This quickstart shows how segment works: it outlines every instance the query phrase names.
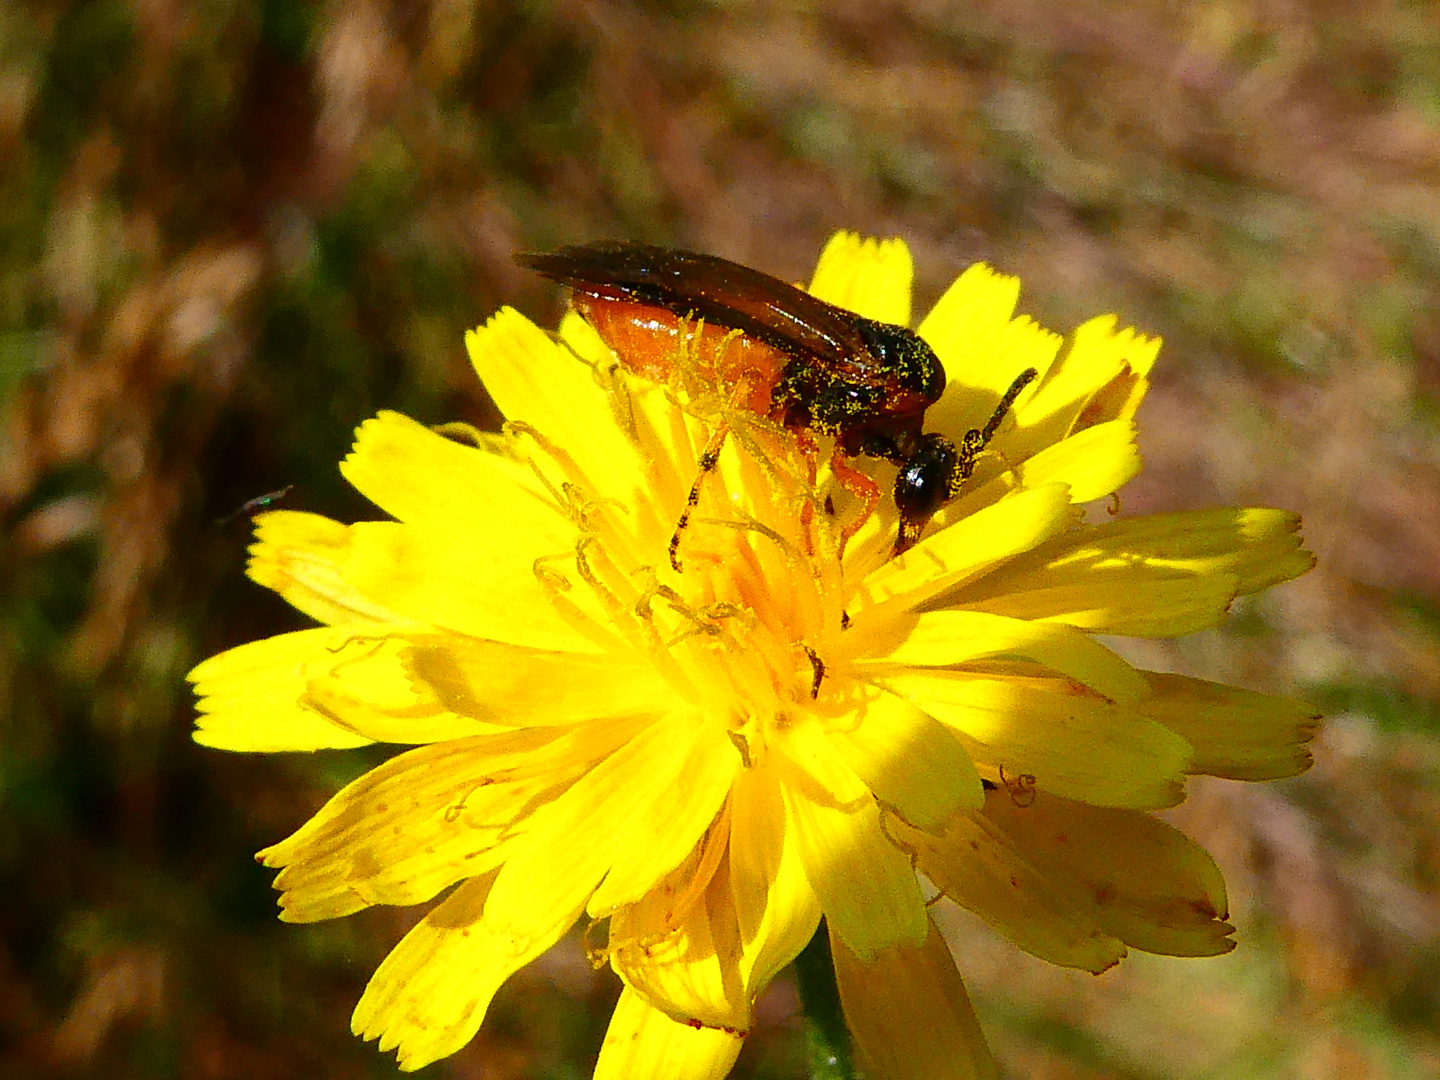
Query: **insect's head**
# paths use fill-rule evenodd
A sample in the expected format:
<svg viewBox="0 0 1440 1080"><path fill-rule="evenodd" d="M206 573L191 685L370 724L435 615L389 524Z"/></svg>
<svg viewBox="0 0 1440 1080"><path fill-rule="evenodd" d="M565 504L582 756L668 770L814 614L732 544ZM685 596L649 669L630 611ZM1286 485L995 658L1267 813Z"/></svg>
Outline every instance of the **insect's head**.
<svg viewBox="0 0 1440 1080"><path fill-rule="evenodd" d="M894 484L894 499L899 515L899 533L894 551L898 554L914 545L927 522L943 504L955 494L964 478L961 453L950 439L936 432L921 436L918 446L901 467Z"/></svg>
<svg viewBox="0 0 1440 1080"><path fill-rule="evenodd" d="M977 457L984 452L1022 391L1039 376L1034 367L1024 370L1014 379L983 428L967 430L958 446L943 435L929 433L897 445L904 455L894 486L894 499L899 515L899 533L894 550L897 555L914 545L928 521L944 503L957 495L963 483L971 477Z"/></svg>

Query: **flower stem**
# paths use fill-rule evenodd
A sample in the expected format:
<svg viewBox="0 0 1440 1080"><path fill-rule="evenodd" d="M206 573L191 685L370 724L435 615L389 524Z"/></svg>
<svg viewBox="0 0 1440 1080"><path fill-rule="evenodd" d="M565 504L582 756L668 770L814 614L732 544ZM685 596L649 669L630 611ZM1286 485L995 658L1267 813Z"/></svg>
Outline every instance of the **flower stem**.
<svg viewBox="0 0 1440 1080"><path fill-rule="evenodd" d="M855 1080L856 1075L851 1058L849 1033L843 1015L826 926L822 920L810 942L795 959L794 968L801 1005L805 1018L806 1040L812 1080Z"/></svg>

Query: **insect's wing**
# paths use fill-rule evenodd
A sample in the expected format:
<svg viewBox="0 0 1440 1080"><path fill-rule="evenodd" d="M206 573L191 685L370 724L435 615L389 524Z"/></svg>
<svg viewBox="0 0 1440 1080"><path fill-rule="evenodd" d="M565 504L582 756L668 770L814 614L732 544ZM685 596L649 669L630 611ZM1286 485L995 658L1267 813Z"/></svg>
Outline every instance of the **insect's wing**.
<svg viewBox="0 0 1440 1080"><path fill-rule="evenodd" d="M779 279L725 259L687 251L616 241L604 241L585 245L565 247L549 253L519 253L516 262L582 292L611 300L627 300L662 307L683 317L697 316L710 324L739 330L791 355L810 354L841 368L866 368L870 353L857 328L855 315L827 303Z"/></svg>

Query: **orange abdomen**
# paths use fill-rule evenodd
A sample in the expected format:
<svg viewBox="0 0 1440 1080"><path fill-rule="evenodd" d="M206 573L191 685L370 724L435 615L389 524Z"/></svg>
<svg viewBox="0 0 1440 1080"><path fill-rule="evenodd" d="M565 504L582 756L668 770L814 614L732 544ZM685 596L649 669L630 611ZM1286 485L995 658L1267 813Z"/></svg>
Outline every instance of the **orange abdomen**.
<svg viewBox="0 0 1440 1080"><path fill-rule="evenodd" d="M767 416L772 410L772 392L790 358L775 348L735 330L682 317L662 307L587 295L577 289L571 302L625 367L644 378L663 383L674 382L677 362L687 355L697 377L729 398L740 392L743 397L730 403Z"/></svg>

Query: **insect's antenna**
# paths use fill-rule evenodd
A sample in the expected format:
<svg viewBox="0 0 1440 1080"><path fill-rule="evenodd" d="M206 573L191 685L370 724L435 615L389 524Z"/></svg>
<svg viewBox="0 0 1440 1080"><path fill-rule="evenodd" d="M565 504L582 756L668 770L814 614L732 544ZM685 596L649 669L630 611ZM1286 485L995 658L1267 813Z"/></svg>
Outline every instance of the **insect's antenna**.
<svg viewBox="0 0 1440 1080"><path fill-rule="evenodd" d="M967 430L961 440L953 485L968 480L972 473L976 459L986 447L1011 409L1018 396L1038 375L1037 369L1032 367L1024 370L1017 376L1005 393L984 428Z"/></svg>
<svg viewBox="0 0 1440 1080"><path fill-rule="evenodd" d="M1032 367L1026 369L1019 374L1009 387L981 432L980 446L981 450L991 441L996 431L1012 407L1019 394L1038 376L1037 368Z"/></svg>

